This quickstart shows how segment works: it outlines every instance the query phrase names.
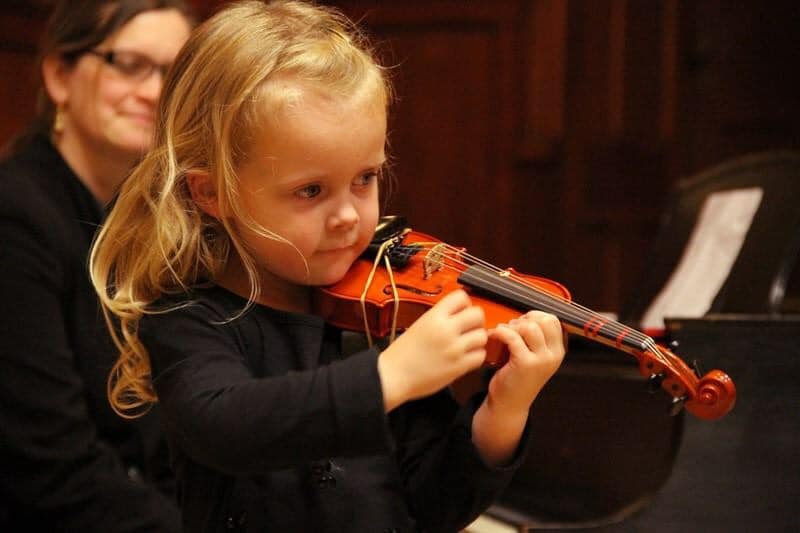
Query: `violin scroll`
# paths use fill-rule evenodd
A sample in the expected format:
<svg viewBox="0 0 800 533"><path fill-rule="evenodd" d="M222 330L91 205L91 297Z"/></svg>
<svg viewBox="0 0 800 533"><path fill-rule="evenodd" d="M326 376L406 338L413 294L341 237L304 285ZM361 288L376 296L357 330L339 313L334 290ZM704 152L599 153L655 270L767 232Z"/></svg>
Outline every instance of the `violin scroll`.
<svg viewBox="0 0 800 533"><path fill-rule="evenodd" d="M640 354L633 352L631 354L639 358L639 369L641 374L647 378L651 391L661 388L673 397L672 414L676 414L684 407L692 414L700 419L709 420L719 419L730 411L734 406L736 397L736 388L731 378L725 373L719 370L713 370L698 379L695 371L668 349L658 345L652 344L647 351Z"/></svg>
<svg viewBox="0 0 800 533"><path fill-rule="evenodd" d="M700 379L693 400L686 403L686 409L696 417L707 420L714 420L720 418L729 412L735 404L736 392L735 386L731 378L721 370L712 370Z"/></svg>

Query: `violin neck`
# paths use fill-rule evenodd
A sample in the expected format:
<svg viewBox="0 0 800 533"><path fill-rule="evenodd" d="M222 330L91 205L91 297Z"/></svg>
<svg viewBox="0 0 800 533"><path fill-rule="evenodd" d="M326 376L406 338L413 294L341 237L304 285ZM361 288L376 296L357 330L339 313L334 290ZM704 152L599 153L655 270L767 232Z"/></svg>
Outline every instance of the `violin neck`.
<svg viewBox="0 0 800 533"><path fill-rule="evenodd" d="M608 345L629 353L643 352L648 350L652 341L649 337L631 328L563 298L558 297L513 277L479 266L470 266L461 273L458 280L462 285L469 287L476 293L518 310L522 313L532 310L539 310L552 314L557 317L568 332Z"/></svg>

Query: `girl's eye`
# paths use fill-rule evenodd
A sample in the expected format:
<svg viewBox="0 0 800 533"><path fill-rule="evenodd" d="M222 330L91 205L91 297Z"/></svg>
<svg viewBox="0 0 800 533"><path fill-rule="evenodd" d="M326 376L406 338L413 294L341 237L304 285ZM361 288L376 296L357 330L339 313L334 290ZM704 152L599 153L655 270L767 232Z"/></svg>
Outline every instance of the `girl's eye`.
<svg viewBox="0 0 800 533"><path fill-rule="evenodd" d="M310 199L315 197L321 193L321 189L320 185L314 184L316 185L310 185L298 190L297 193L300 196L304 198Z"/></svg>
<svg viewBox="0 0 800 533"><path fill-rule="evenodd" d="M361 186L367 186L379 177L377 172L369 172L360 176L356 181L356 185Z"/></svg>

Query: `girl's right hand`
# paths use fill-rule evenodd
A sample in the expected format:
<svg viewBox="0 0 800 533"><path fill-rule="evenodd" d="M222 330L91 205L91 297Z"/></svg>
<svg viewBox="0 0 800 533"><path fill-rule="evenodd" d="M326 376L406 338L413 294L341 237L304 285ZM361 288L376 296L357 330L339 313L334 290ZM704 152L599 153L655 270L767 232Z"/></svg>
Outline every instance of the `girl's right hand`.
<svg viewBox="0 0 800 533"><path fill-rule="evenodd" d="M430 395L445 387L464 374L481 366L486 356L485 346L488 338L484 325L484 313L482 309L472 305L469 296L461 289L447 295L419 318L378 357L378 368L383 392L386 413L407 401Z"/></svg>

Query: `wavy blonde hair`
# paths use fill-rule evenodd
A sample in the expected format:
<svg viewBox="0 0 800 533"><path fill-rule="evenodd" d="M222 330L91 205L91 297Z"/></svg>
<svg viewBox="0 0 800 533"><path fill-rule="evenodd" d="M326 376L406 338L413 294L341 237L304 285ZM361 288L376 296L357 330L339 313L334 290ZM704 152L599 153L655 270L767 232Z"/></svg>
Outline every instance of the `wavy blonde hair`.
<svg viewBox="0 0 800 533"><path fill-rule="evenodd" d="M386 107L392 97L388 77L357 27L338 11L299 1L248 1L229 5L195 30L177 58L164 86L153 148L123 184L110 215L96 238L90 257L91 276L120 355L108 379L108 395L112 406L122 417L137 417L158 400L152 387L149 355L138 337L138 325L144 314L162 312L152 304L164 295L181 293L202 282L216 280L233 252L238 255L249 277L252 303L261 291L253 260L238 237L230 217L268 238L284 239L256 225L239 203L236 170L244 161L267 116L292 94L282 94L280 84L268 83L278 78L308 84L344 96L371 90ZM220 211L231 215L218 220L204 213L193 201L185 177L192 172L208 172L216 190Z"/></svg>

